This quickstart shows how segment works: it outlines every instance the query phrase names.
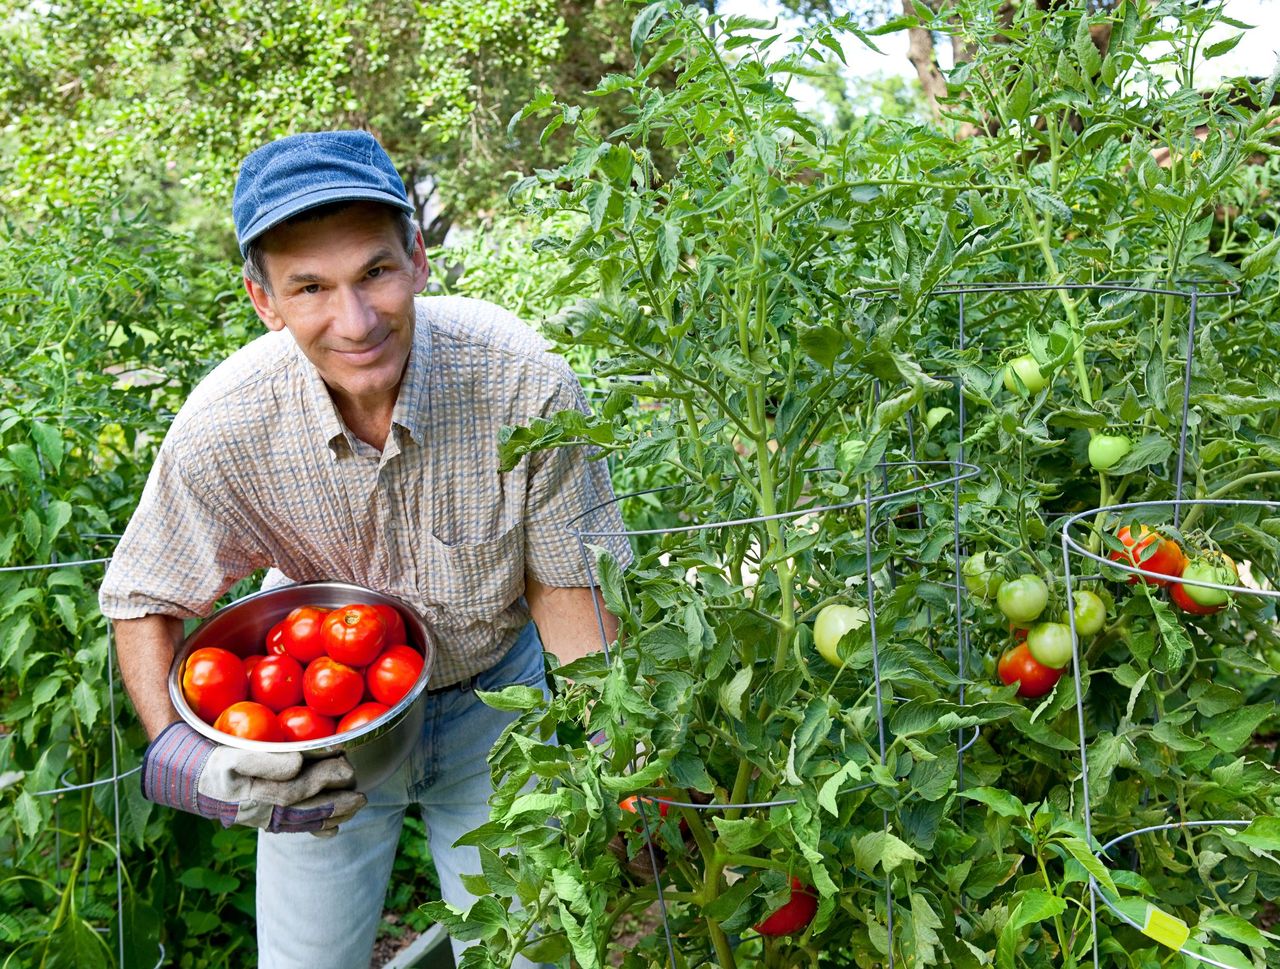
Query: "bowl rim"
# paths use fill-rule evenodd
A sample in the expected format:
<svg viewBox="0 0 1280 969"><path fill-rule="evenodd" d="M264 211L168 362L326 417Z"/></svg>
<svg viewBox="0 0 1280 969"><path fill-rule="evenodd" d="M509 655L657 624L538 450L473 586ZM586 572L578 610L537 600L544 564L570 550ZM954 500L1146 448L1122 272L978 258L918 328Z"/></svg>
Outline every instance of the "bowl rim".
<svg viewBox="0 0 1280 969"><path fill-rule="evenodd" d="M404 600L392 595L341 580L315 580L285 585L259 591L235 600L214 611L186 636L175 652L167 677L170 700L183 721L205 737L225 746L252 751L316 753L339 753L349 747L357 747L393 729L414 704L423 696L433 671L436 649L434 636L418 612ZM216 618L268 598L278 597L281 591L318 588L352 594L351 603L360 602L363 596L373 604L388 604L402 613L410 640L417 636L417 644L424 657L423 667L414 685L404 697L378 718L353 730L305 741L262 741L236 737L217 730L198 716L187 701L181 688L183 667L193 648L196 635Z"/></svg>

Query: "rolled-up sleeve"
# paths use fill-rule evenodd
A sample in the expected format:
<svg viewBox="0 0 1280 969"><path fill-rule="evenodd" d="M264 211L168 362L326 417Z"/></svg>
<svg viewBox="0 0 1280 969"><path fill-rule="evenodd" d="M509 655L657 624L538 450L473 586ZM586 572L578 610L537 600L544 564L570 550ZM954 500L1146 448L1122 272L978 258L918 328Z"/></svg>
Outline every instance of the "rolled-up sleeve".
<svg viewBox="0 0 1280 969"><path fill-rule="evenodd" d="M102 615L112 619L132 619L154 614L188 618L207 616L218 598L236 581L269 564L265 554L248 546L243 537L246 533L194 485L183 461L183 446L166 439L151 470L140 501L123 536L114 551L98 594Z"/></svg>
<svg viewBox="0 0 1280 969"><path fill-rule="evenodd" d="M528 574L545 585L564 588L599 585L598 576L593 575L594 558L589 549L584 557L584 544L604 547L624 569L632 562L632 551L627 537L619 534L625 529L614 495L606 462L598 457L598 448L575 444L530 454L529 477L525 514L525 563ZM544 411L544 417L569 408L590 412L577 380L565 365L566 376L560 381L556 392Z"/></svg>

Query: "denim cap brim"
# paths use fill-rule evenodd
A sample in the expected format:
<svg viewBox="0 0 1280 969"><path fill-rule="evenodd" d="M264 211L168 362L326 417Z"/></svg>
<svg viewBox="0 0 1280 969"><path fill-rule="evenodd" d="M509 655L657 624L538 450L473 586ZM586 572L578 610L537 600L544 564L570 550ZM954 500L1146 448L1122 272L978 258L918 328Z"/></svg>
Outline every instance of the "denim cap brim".
<svg viewBox="0 0 1280 969"><path fill-rule="evenodd" d="M277 140L253 152L243 161L235 188L233 210L239 247L243 256L249 244L274 227L307 210L334 202L369 201L388 205L411 215L415 214L400 177L385 150L367 131L306 132Z"/></svg>
<svg viewBox="0 0 1280 969"><path fill-rule="evenodd" d="M292 217L312 208L340 201L373 201L387 204L411 214L415 214L412 205L387 193L364 190L333 188L309 193L292 199L263 214L256 222L247 227L239 243L242 256L246 255L249 243Z"/></svg>

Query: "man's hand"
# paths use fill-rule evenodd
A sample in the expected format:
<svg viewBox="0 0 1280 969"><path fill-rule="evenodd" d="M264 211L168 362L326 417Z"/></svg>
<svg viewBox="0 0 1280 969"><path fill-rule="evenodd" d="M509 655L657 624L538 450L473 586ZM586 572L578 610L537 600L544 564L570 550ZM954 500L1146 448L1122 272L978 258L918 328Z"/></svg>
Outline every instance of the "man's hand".
<svg viewBox="0 0 1280 969"><path fill-rule="evenodd" d="M144 797L156 803L219 821L225 826L243 824L274 832L310 832L322 835L335 833L339 824L350 819L367 801L364 795L354 790L354 772L344 756L306 762L299 752L246 751L216 744L181 721L169 725L148 747L143 760L142 780Z"/></svg>

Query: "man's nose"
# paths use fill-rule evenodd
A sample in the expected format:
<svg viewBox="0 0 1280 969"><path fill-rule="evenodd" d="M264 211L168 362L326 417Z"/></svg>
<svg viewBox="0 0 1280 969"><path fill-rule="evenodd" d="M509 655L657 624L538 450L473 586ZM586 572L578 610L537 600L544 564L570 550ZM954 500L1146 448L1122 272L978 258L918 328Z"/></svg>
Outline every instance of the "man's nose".
<svg viewBox="0 0 1280 969"><path fill-rule="evenodd" d="M338 304L335 308L335 328L336 334L354 343L363 342L370 333L376 328L378 321L377 313L367 298L358 287L343 286L338 288L337 294Z"/></svg>

